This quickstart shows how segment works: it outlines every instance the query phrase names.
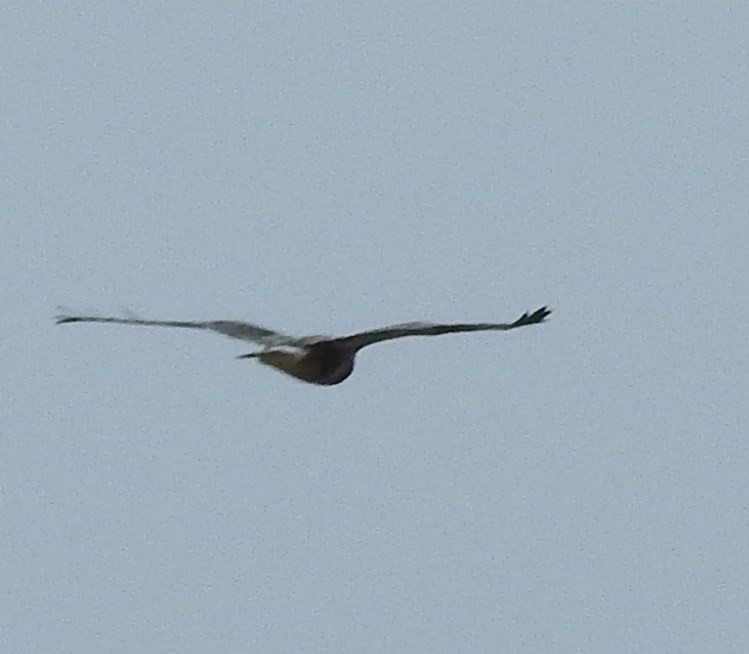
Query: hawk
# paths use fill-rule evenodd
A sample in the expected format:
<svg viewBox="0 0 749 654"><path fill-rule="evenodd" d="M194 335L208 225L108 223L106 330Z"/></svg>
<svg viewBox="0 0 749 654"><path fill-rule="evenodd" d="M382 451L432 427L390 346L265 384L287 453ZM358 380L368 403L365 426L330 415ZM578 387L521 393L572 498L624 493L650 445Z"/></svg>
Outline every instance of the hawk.
<svg viewBox="0 0 749 654"><path fill-rule="evenodd" d="M491 331L505 331L529 325L542 323L551 312L546 306L532 312L527 312L511 323L472 323L440 324L420 322L404 323L338 337L320 336L294 337L250 323L228 320L198 321L151 320L132 317L108 317L92 315L60 315L56 317L57 324L85 322L184 328L213 331L226 336L259 344L261 350L238 356L239 359L254 359L302 381L314 384L328 386L339 384L349 377L353 371L356 354L364 347L381 342L409 336L432 336L460 332Z"/></svg>

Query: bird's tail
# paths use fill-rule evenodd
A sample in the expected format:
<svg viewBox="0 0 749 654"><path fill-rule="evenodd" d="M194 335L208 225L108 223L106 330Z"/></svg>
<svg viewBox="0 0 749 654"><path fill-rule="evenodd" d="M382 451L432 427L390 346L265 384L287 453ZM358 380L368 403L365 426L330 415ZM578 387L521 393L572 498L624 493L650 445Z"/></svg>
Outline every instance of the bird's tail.
<svg viewBox="0 0 749 654"><path fill-rule="evenodd" d="M263 353L260 351L256 352L254 352L241 355L239 355L235 358L240 359L246 359L257 358Z"/></svg>

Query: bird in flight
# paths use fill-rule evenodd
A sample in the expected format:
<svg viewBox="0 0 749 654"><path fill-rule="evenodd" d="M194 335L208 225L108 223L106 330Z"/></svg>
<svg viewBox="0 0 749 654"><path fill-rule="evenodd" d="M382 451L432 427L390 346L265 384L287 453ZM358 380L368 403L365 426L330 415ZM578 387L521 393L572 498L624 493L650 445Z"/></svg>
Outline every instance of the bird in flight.
<svg viewBox="0 0 749 654"><path fill-rule="evenodd" d="M57 324L87 322L183 328L214 331L229 337L256 343L262 346L261 350L238 356L239 359L255 359L295 378L309 383L328 386L341 383L352 374L356 355L362 348L376 343L409 336L429 336L460 332L491 331L504 331L544 322L551 311L545 306L533 312L527 312L511 323L499 323L438 324L421 322L404 323L339 337L319 336L294 337L246 322L222 320L212 321L188 321L150 320L133 317L108 317L92 315L60 315L56 317Z"/></svg>

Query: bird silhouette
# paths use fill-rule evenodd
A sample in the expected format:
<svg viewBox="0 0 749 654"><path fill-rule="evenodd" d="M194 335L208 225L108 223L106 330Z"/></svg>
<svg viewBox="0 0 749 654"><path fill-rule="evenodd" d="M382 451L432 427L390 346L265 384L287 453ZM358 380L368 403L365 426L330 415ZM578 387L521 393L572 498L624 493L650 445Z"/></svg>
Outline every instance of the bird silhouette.
<svg viewBox="0 0 749 654"><path fill-rule="evenodd" d="M85 322L183 328L214 331L229 337L259 344L262 350L238 356L239 359L256 359L261 363L272 367L297 379L314 384L328 386L339 384L349 377L353 371L356 354L364 347L380 342L411 336L433 336L451 333L485 331L505 331L529 325L542 323L551 312L546 306L531 313L527 312L511 323L470 323L442 324L415 322L393 325L339 337L321 336L294 337L250 323L229 320L199 321L148 320L135 317L110 317L91 315L60 315L56 317L57 324Z"/></svg>

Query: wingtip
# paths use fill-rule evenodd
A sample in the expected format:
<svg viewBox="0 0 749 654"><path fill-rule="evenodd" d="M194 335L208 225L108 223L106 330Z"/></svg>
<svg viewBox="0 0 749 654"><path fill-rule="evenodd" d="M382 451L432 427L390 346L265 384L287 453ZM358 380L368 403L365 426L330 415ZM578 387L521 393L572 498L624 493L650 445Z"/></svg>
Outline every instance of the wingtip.
<svg viewBox="0 0 749 654"><path fill-rule="evenodd" d="M512 326L522 326L542 323L546 321L546 318L553 312L546 306L544 306L533 312L525 312Z"/></svg>

